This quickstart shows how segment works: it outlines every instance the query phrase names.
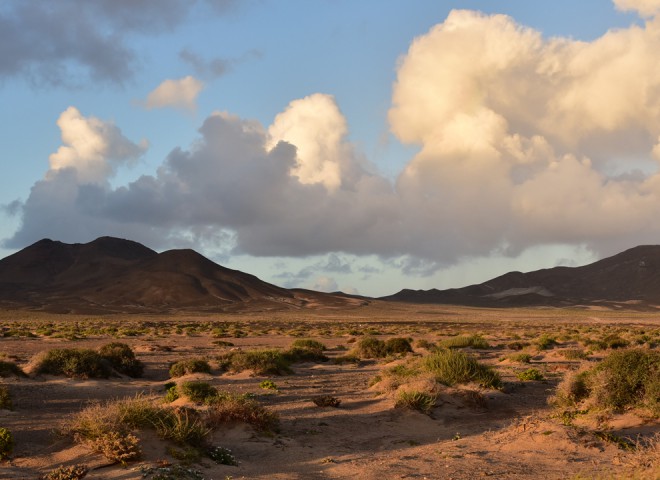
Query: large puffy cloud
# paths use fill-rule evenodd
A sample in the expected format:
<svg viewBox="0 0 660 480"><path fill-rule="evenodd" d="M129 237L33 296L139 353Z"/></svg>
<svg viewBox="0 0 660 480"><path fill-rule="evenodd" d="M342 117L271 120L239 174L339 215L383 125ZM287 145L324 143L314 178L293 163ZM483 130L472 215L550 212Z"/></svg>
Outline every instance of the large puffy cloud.
<svg viewBox="0 0 660 480"><path fill-rule="evenodd" d="M94 117L85 117L74 107L69 107L60 116L57 123L61 131L63 145L49 157L51 172L67 169L73 169L79 181L83 183L95 183L102 182L112 175L119 165L136 160L147 149L147 143L144 139L138 145L124 137L118 127L111 123L106 122Z"/></svg>
<svg viewBox="0 0 660 480"><path fill-rule="evenodd" d="M660 132L660 75L653 60L660 45L660 22L652 20L644 26L612 31L590 43L558 38L546 40L536 31L518 25L505 15L488 16L470 11L453 11L445 21L414 41L399 68L389 117L393 133L405 142L422 146L398 179L398 189L406 209L423 213L407 218L413 232L424 233L447 251L459 255L482 255L499 248L514 253L535 244L586 243L596 248L616 238L621 248L642 237L660 233L651 220L660 212L660 193L655 156ZM417 253L432 258L432 240L426 245L419 243ZM641 165L644 171L633 171Z"/></svg>
<svg viewBox="0 0 660 480"><path fill-rule="evenodd" d="M127 39L134 35L156 35L173 29L181 24L195 4L195 0L100 0L96 1L70 0L30 3L19 0L5 0L0 8L0 79L17 75L27 76L34 84L43 84L75 86L87 81L122 84L131 78L140 64L139 54L128 45ZM236 4L235 0L207 0L216 12L223 13Z"/></svg>
<svg viewBox="0 0 660 480"><path fill-rule="evenodd" d="M157 87L153 91L149 93L143 105L148 109L170 107L192 110L196 109L196 101L197 97L204 87L204 83L192 76L187 76L180 79L168 79L164 81Z"/></svg>

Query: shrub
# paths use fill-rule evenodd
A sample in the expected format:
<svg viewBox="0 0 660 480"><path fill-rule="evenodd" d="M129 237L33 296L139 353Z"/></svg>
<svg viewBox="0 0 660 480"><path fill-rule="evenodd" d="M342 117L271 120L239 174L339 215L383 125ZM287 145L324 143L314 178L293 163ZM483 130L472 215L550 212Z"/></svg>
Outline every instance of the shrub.
<svg viewBox="0 0 660 480"><path fill-rule="evenodd" d="M170 403L176 401L180 396L178 392L177 386L176 384L166 389L164 400L166 403Z"/></svg>
<svg viewBox="0 0 660 480"><path fill-rule="evenodd" d="M532 357L531 354L527 353L514 353L516 354L511 354L506 357L511 361L519 363L530 363Z"/></svg>
<svg viewBox="0 0 660 480"><path fill-rule="evenodd" d="M639 404L653 404L657 402L657 397L652 399L651 395L657 393L660 374L660 353L641 349L632 349L613 352L591 371L589 385L593 398L599 405L616 410L621 410L628 406Z"/></svg>
<svg viewBox="0 0 660 480"><path fill-rule="evenodd" d="M560 350L559 352L562 356L568 360L582 360L587 358L588 356L583 350L578 348L568 349Z"/></svg>
<svg viewBox="0 0 660 480"><path fill-rule="evenodd" d="M384 346L386 354L390 355L399 354L403 354L408 353L413 351L410 340L400 337L394 337L386 340Z"/></svg>
<svg viewBox="0 0 660 480"><path fill-rule="evenodd" d="M13 451L14 446L14 442L13 437L10 431L6 428L0 427L0 461L4 460L10 457Z"/></svg>
<svg viewBox="0 0 660 480"><path fill-rule="evenodd" d="M265 431L273 431L277 430L279 423L279 418L277 414L268 410L255 400L245 395L241 395L226 393L222 393L212 399L209 405L208 418L209 425L213 427L221 424L239 421L247 423L260 430Z"/></svg>
<svg viewBox="0 0 660 480"><path fill-rule="evenodd" d="M194 373L210 373L211 369L210 365L206 360L202 359L188 359L186 360L182 360L175 363L170 367L169 373L171 377L178 377Z"/></svg>
<svg viewBox="0 0 660 480"><path fill-rule="evenodd" d="M292 362L292 358L280 350L274 349L263 349L259 350L254 350L230 352L217 358L221 369L233 372L238 372L246 370L252 370L255 375L282 375L291 372L290 366Z"/></svg>
<svg viewBox="0 0 660 480"><path fill-rule="evenodd" d="M89 471L88 467L84 465L80 464L68 466L61 466L54 469L49 472L49 473L42 477L42 480L79 480L85 477Z"/></svg>
<svg viewBox="0 0 660 480"><path fill-rule="evenodd" d="M385 342L376 338L371 336L367 336L359 340L356 345L356 355L362 358L381 358L386 356Z"/></svg>
<svg viewBox="0 0 660 480"><path fill-rule="evenodd" d="M335 364L340 365L348 364L352 364L356 365L360 363L360 358L356 355L351 353L346 355L336 357L331 361Z"/></svg>
<svg viewBox="0 0 660 480"><path fill-rule="evenodd" d="M551 348L557 344L556 339L552 337L547 334L542 334L536 341L537 348L540 350L545 350Z"/></svg>
<svg viewBox="0 0 660 480"><path fill-rule="evenodd" d="M8 361L0 360L0 377L9 377L11 376L24 377L26 376L22 369L12 362Z"/></svg>
<svg viewBox="0 0 660 480"><path fill-rule="evenodd" d="M517 378L522 381L540 381L544 379L543 375L537 368L531 368L516 374Z"/></svg>
<svg viewBox="0 0 660 480"><path fill-rule="evenodd" d="M439 347L444 348L462 348L471 347L477 349L486 349L490 347L487 341L480 335L474 334L475 335L465 336L465 335L447 338L439 342Z"/></svg>
<svg viewBox="0 0 660 480"><path fill-rule="evenodd" d="M435 406L437 398L434 394L413 390L400 390L397 394L395 405L396 408L406 408L416 410L424 413L428 415Z"/></svg>
<svg viewBox="0 0 660 480"><path fill-rule="evenodd" d="M201 381L187 381L189 382L184 382L177 388L177 392L189 398L191 401L200 403L204 402L209 398L217 395L217 390L208 383Z"/></svg>
<svg viewBox="0 0 660 480"><path fill-rule="evenodd" d="M275 391L278 389L276 383L271 380L265 380L261 382L260 381L259 387L266 390L271 390Z"/></svg>
<svg viewBox="0 0 660 480"><path fill-rule="evenodd" d="M117 372L135 378L141 377L144 369L143 363L136 358L134 352L126 343L114 342L102 346L99 350L99 354L108 361Z"/></svg>
<svg viewBox="0 0 660 480"><path fill-rule="evenodd" d="M440 350L425 358L423 362L424 368L435 376L436 380L441 383L450 386L456 384L472 382L476 382L486 388L497 388L501 386L501 380L499 374L491 368L478 362L475 358L469 356L462 352L453 350Z"/></svg>
<svg viewBox="0 0 660 480"><path fill-rule="evenodd" d="M219 446L215 446L217 447L212 447L207 450L207 456L213 460L217 464L233 466L238 466L238 462L234 456L229 449Z"/></svg>
<svg viewBox="0 0 660 480"><path fill-rule="evenodd" d="M291 363L304 362L324 362L328 360L328 357L323 354L321 350L307 348L297 347L293 347L283 353L286 360Z"/></svg>
<svg viewBox="0 0 660 480"><path fill-rule="evenodd" d="M182 445L189 445L198 446L202 444L205 437L210 433L210 429L195 410L187 408L162 409L162 413L158 418L158 422L155 422L156 431L160 437L167 440L171 440Z"/></svg>
<svg viewBox="0 0 660 480"><path fill-rule="evenodd" d="M90 349L53 349L37 356L34 362L34 373L39 374L61 375L74 378L107 378L113 373L109 363L95 351Z"/></svg>
<svg viewBox="0 0 660 480"><path fill-rule="evenodd" d="M416 348L422 348L427 350L431 350L437 346L433 343L427 340L423 339L418 339L415 343Z"/></svg>
<svg viewBox="0 0 660 480"><path fill-rule="evenodd" d="M336 408L340 406L341 402L338 398L330 395L321 395L311 398L314 404L319 407L332 407Z"/></svg>
<svg viewBox="0 0 660 480"><path fill-rule="evenodd" d="M90 445L93 450L103 455L110 460L118 463L125 464L129 461L137 459L141 456L141 451L138 438L131 434L125 431L120 431L113 430L103 433L90 442Z"/></svg>
<svg viewBox="0 0 660 480"><path fill-rule="evenodd" d="M290 348L299 348L318 351L320 353L328 348L322 343L318 341L311 339L296 339L292 344Z"/></svg>
<svg viewBox="0 0 660 480"><path fill-rule="evenodd" d="M4 385L0 385L0 409L8 410L12 410L13 406L11 398L8 387Z"/></svg>

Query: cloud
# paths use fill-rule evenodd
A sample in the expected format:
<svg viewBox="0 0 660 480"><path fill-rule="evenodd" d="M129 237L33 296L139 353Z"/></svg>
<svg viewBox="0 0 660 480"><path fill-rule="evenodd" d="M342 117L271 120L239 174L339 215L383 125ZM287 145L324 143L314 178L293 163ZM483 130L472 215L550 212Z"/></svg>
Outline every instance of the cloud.
<svg viewBox="0 0 660 480"><path fill-rule="evenodd" d="M17 0L4 1L0 10L0 79L18 76L27 77L33 85L48 85L77 87L88 82L122 85L133 77L135 71L141 67L140 53L129 46L128 40L137 35L159 35L173 30L183 22L195 5L195 0L161 0L157 1L101 0L91 2L84 0L67 0L30 4ZM235 0L207 0L216 14L223 14L236 4Z"/></svg>
<svg viewBox="0 0 660 480"><path fill-rule="evenodd" d="M96 183L105 181L112 174L119 165L133 162L144 153L148 145L145 139L139 145L132 142L123 136L119 128L112 124L93 117L85 117L74 107L69 107L59 117L57 124L61 131L63 145L49 157L50 169L49 174L66 169L73 169L79 183Z"/></svg>
<svg viewBox="0 0 660 480"><path fill-rule="evenodd" d="M149 109L169 107L191 110L196 109L196 101L197 97L204 87L204 83L191 76L187 76L183 78L175 80L169 79L164 81L149 94L144 102L145 108Z"/></svg>
<svg viewBox="0 0 660 480"><path fill-rule="evenodd" d="M228 59L216 57L208 60L201 57L201 56L189 49L184 49L179 52L180 59L192 67L197 75L204 79L214 79L223 76L239 64L252 59L261 57L261 53L255 50L251 50L237 58L232 58Z"/></svg>
<svg viewBox="0 0 660 480"><path fill-rule="evenodd" d="M325 276L321 276L316 278L315 282L311 288L312 290L324 292L335 292L339 290L338 283L331 277Z"/></svg>
<svg viewBox="0 0 660 480"><path fill-rule="evenodd" d="M614 0L617 9L624 11L634 11L645 17L651 17L656 15L660 10L660 0Z"/></svg>

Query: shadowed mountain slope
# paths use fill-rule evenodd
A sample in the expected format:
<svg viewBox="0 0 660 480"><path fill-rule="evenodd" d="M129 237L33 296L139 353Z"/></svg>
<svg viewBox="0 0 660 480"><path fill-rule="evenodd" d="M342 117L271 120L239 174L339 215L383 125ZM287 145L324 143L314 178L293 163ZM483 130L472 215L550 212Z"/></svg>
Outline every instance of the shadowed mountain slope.
<svg viewBox="0 0 660 480"><path fill-rule="evenodd" d="M612 307L644 307L653 308L660 305L660 246L639 246L585 266L577 267L558 267L525 273L511 272L483 283L456 289L442 290L403 290L393 295L381 298L384 300L417 303L431 303L485 306L526 306L543 305L562 306L585 305L600 305Z"/></svg>
<svg viewBox="0 0 660 480"><path fill-rule="evenodd" d="M103 237L86 244L70 244L49 240L42 240L0 261L0 303L6 307L37 309L58 312L83 312L96 313L119 312L227 311L246 310L264 310L301 308L311 303L317 306L351 306L359 304L356 300L338 295L316 293L312 296L289 290L264 282L252 275L222 267L192 250L170 250L160 254L136 242L109 237Z"/></svg>

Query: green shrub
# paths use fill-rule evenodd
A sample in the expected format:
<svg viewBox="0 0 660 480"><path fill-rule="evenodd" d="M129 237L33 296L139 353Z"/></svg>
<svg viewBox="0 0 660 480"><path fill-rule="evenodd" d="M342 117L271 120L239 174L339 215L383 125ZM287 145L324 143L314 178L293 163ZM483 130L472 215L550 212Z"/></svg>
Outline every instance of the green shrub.
<svg viewBox="0 0 660 480"><path fill-rule="evenodd" d="M275 349L261 349L259 350L235 351L222 355L218 358L219 364L221 369L232 372L238 372L246 370L252 370L255 375L281 375L291 373L291 368L292 358L283 351Z"/></svg>
<svg viewBox="0 0 660 480"><path fill-rule="evenodd" d="M60 466L50 471L50 472L41 478L44 480L79 480L85 477L89 471L88 467L84 465L80 464L68 466Z"/></svg>
<svg viewBox="0 0 660 480"><path fill-rule="evenodd" d="M13 410L13 405L8 387L4 385L0 385L0 409L9 410Z"/></svg>
<svg viewBox="0 0 660 480"><path fill-rule="evenodd" d="M202 445L205 437L209 434L211 430L201 418L197 411L189 408L178 408L170 409L163 409L157 423L155 423L156 430L159 436L164 439L173 441L181 445L187 445L198 446Z"/></svg>
<svg viewBox="0 0 660 480"><path fill-rule="evenodd" d="M487 341L480 335L475 334L468 336L464 335L452 337L440 341L438 346L441 348L464 348L471 347L477 349L486 349L490 347Z"/></svg>
<svg viewBox="0 0 660 480"><path fill-rule="evenodd" d="M537 368L531 368L516 374L517 378L522 381L540 381L544 379L543 375Z"/></svg>
<svg viewBox="0 0 660 480"><path fill-rule="evenodd" d="M386 340L384 347L387 355L404 354L413 352L410 340L400 337L396 337Z"/></svg>
<svg viewBox="0 0 660 480"><path fill-rule="evenodd" d="M200 403L204 402L209 398L217 395L217 390L208 383L201 381L190 381L181 383L177 388L177 392L189 398L191 401Z"/></svg>
<svg viewBox="0 0 660 480"><path fill-rule="evenodd" d="M13 437L10 431L6 428L0 427L0 461L8 459L11 455L13 451L14 446L14 442Z"/></svg>
<svg viewBox="0 0 660 480"><path fill-rule="evenodd" d="M112 373L112 369L108 361L92 349L54 349L38 355L34 363L34 372L37 374L46 374L76 378L108 378Z"/></svg>
<svg viewBox="0 0 660 480"><path fill-rule="evenodd" d="M238 466L238 462L234 456L229 449L219 446L215 446L217 447L212 447L207 450L207 456L211 459L216 463L221 465Z"/></svg>
<svg viewBox="0 0 660 480"><path fill-rule="evenodd" d="M553 347L553 346L557 345L556 338L552 337L547 334L542 334L536 341L536 345L539 350L546 350Z"/></svg>
<svg viewBox="0 0 660 480"><path fill-rule="evenodd" d="M211 427L239 421L246 423L262 431L276 431L279 425L279 418L276 413L268 410L252 398L245 395L240 395L228 393L221 393L211 399L208 414L208 422Z"/></svg>
<svg viewBox="0 0 660 480"><path fill-rule="evenodd" d="M355 354L351 353L346 355L335 357L332 361L332 363L339 365L350 364L358 365L361 361L359 357Z"/></svg>
<svg viewBox="0 0 660 480"><path fill-rule="evenodd" d="M589 388L594 399L599 405L616 410L621 410L629 406L644 404L651 405L657 402L657 397L653 398L651 396L657 393L660 371L660 352L638 349L614 351L591 371L589 377Z"/></svg>
<svg viewBox="0 0 660 480"><path fill-rule="evenodd" d="M522 353L516 353L508 355L507 357L510 361L520 363L530 363L531 359L532 359L532 355L528 353L524 353L520 352Z"/></svg>
<svg viewBox="0 0 660 480"><path fill-rule="evenodd" d="M587 358L589 356L582 349L576 348L571 349L565 349L558 351L562 356L568 360L582 360Z"/></svg>
<svg viewBox="0 0 660 480"><path fill-rule="evenodd" d="M435 376L436 380L441 383L447 385L451 385L463 383L476 382L486 388L499 388L501 385L501 380L499 374L491 368L485 365L481 364L474 358L460 351L452 350L438 350L424 359L423 364L424 368Z"/></svg>
<svg viewBox="0 0 660 480"><path fill-rule="evenodd" d="M127 344L118 342L113 342L102 346L99 350L99 354L110 363L115 370L120 373L130 377L137 378L142 376L144 368L143 363L136 358L134 352Z"/></svg>
<svg viewBox="0 0 660 480"><path fill-rule="evenodd" d="M384 358L387 354L384 341L371 336L366 336L359 340L356 345L356 355L362 358Z"/></svg>
<svg viewBox="0 0 660 480"><path fill-rule="evenodd" d="M297 347L293 347L283 353L283 354L287 361L291 363L306 362L323 362L328 361L328 357L323 354L321 350L306 348Z"/></svg>
<svg viewBox="0 0 660 480"><path fill-rule="evenodd" d="M210 365L206 360L202 359L188 359L186 360L182 360L175 363L170 367L169 373L171 377L178 377L194 373L210 373L211 369Z"/></svg>
<svg viewBox="0 0 660 480"><path fill-rule="evenodd" d="M395 408L406 408L416 410L424 413L429 414L434 407L437 399L436 395L430 393L413 390L400 390L397 394L395 404Z"/></svg>
<svg viewBox="0 0 660 480"><path fill-rule="evenodd" d="M295 339L290 348L299 348L303 349L314 350L320 352L327 350L327 347L322 343L318 341L311 339Z"/></svg>
<svg viewBox="0 0 660 480"><path fill-rule="evenodd" d="M276 384L271 380L262 380L264 381L260 382L259 387L266 390L270 390L277 391L278 388Z"/></svg>
<svg viewBox="0 0 660 480"><path fill-rule="evenodd" d="M170 403L176 401L180 396L176 384L173 385L168 388L167 388L164 400L166 403Z"/></svg>
<svg viewBox="0 0 660 480"><path fill-rule="evenodd" d="M0 377L9 377L11 376L24 377L26 376L22 369L13 362L8 361L0 360Z"/></svg>
<svg viewBox="0 0 660 480"><path fill-rule="evenodd" d="M435 344L427 340L423 339L418 339L415 343L416 348L422 348L427 350L431 350L435 348L436 346Z"/></svg>

